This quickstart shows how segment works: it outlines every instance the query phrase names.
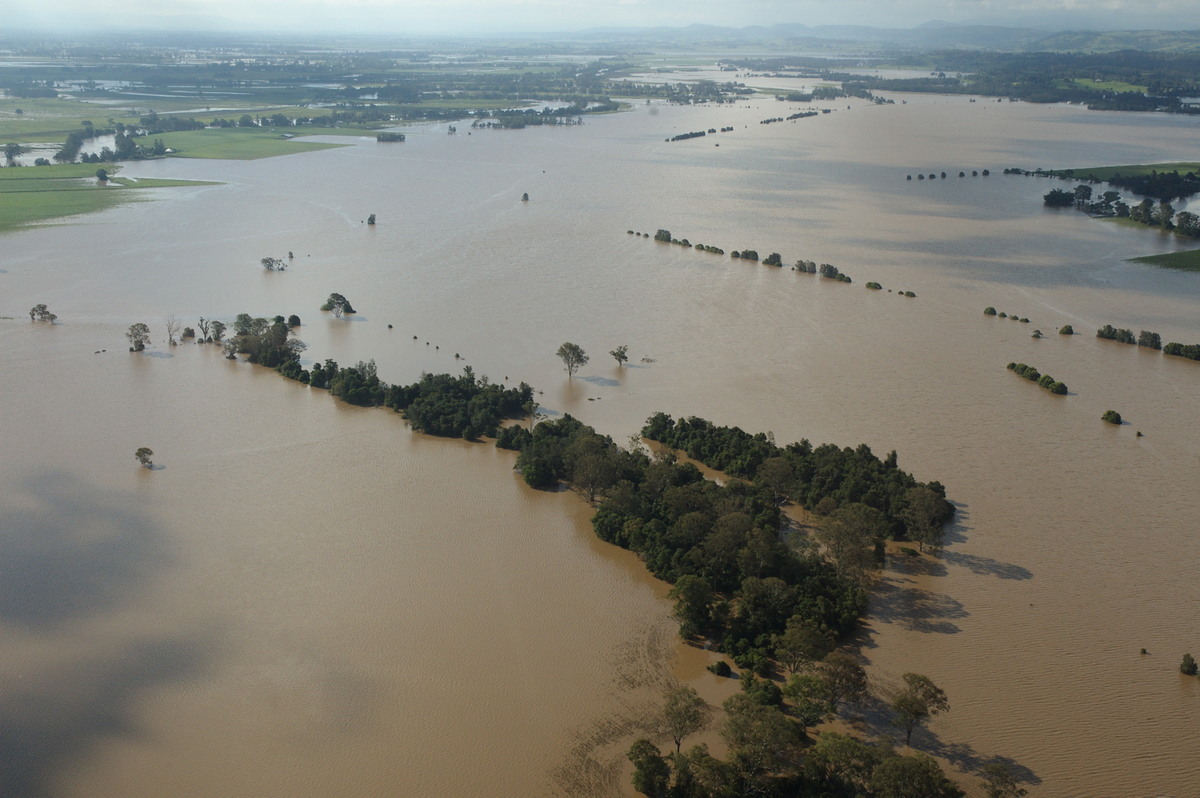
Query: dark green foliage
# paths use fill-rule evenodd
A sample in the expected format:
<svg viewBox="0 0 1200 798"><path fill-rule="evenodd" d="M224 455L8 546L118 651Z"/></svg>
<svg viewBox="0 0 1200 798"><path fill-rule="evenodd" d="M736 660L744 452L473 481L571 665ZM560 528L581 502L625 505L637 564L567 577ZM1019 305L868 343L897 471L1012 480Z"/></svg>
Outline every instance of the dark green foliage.
<svg viewBox="0 0 1200 798"><path fill-rule="evenodd" d="M670 243L672 239L671 236L670 231L665 229L659 229L654 235L653 237L655 241Z"/></svg>
<svg viewBox="0 0 1200 798"><path fill-rule="evenodd" d="M301 326L301 321L298 315L292 314L288 318L286 323L288 327L296 327Z"/></svg>
<svg viewBox="0 0 1200 798"><path fill-rule="evenodd" d="M1136 339L1131 330L1123 328L1115 328L1107 324L1098 330L1096 334L1099 338L1116 341L1128 344L1136 344Z"/></svg>
<svg viewBox="0 0 1200 798"><path fill-rule="evenodd" d="M1021 363L1011 363L1007 364L1008 369L1031 381L1037 382L1040 387L1044 388L1057 395L1066 395L1068 390L1066 385L1047 374L1043 375L1034 367Z"/></svg>
<svg viewBox="0 0 1200 798"><path fill-rule="evenodd" d="M463 438L472 440L480 436L495 436L501 420L508 418L520 418L533 410L533 389L523 382L518 388L507 388L491 383L485 378L476 379L470 367L465 367L462 376L424 374L419 382L406 386L383 386L379 401L375 402L403 412L414 429L434 435ZM520 433L510 432L505 442L511 445L520 438Z"/></svg>
<svg viewBox="0 0 1200 798"><path fill-rule="evenodd" d="M985 315L996 316L997 312L995 308L991 306L985 308L984 313Z"/></svg>
<svg viewBox="0 0 1200 798"><path fill-rule="evenodd" d="M1186 358L1200 361L1200 345L1196 344L1190 345L1186 345L1176 342L1172 342L1165 345L1163 349L1164 354Z"/></svg>
<svg viewBox="0 0 1200 798"><path fill-rule="evenodd" d="M768 666L777 641L791 622L805 622L839 636L854 629L867 595L857 580L839 577L836 567L812 552L799 554L779 540L781 492L810 507L827 498L833 506L858 501L878 508L891 535L902 536L910 522L905 519L906 491L919 485L913 477L897 468L894 453L882 462L865 445L851 450L827 445L814 449L807 441L778 448L764 434L750 435L735 428L719 428L695 417L677 422L658 413L649 419L642 435L677 448L732 477L756 479L752 484L731 478L724 487L704 479L695 467L668 459L652 462L640 457L633 468L617 467L619 475L592 521L598 537L637 552L653 574L674 584L675 613L684 636L708 635L748 671ZM532 485L531 475L550 484L567 475L572 444L558 440L592 433L573 428L579 422L568 417L537 426L517 465ZM931 483L933 521L937 529L953 513L940 484ZM768 460L781 467L762 468Z"/></svg>
<svg viewBox="0 0 1200 798"><path fill-rule="evenodd" d="M1075 203L1075 194L1071 191L1055 188L1043 196L1044 205L1052 207L1072 207Z"/></svg>
<svg viewBox="0 0 1200 798"><path fill-rule="evenodd" d="M1108 423L1116 425L1122 424L1122 418L1118 411L1112 410L1106 410L1102 416L1102 420Z"/></svg>
<svg viewBox="0 0 1200 798"><path fill-rule="evenodd" d="M244 313L237 316L234 323L234 335L230 340L238 353L246 354L250 362L272 368L279 369L286 364L298 361L306 346L303 342L290 336L291 329L284 323L282 316L278 316L272 321L262 318L254 318ZM292 369L289 375L297 373Z"/></svg>
<svg viewBox="0 0 1200 798"><path fill-rule="evenodd" d="M1072 325L1067 324L1060 328L1059 334L1064 335L1073 335L1074 331Z"/></svg>
<svg viewBox="0 0 1200 798"><path fill-rule="evenodd" d="M877 282L872 281L866 283L865 285L868 289L877 290L882 290L882 285Z"/></svg>
<svg viewBox="0 0 1200 798"><path fill-rule="evenodd" d="M537 424L522 445L515 467L530 486L542 488L554 487L561 479L573 482L590 500L610 490L627 495L620 483L636 480L648 461L643 453L622 451L608 436L602 436L567 413L562 418ZM621 529L604 527L606 518L603 505L592 521L598 535L609 542L619 542Z"/></svg>
<svg viewBox="0 0 1200 798"><path fill-rule="evenodd" d="M896 756L885 758L872 772L870 784L872 798L962 798L964 791L947 778L935 760L927 754L918 752L915 756Z"/></svg>
<svg viewBox="0 0 1200 798"><path fill-rule="evenodd" d="M903 537L903 524L898 520L905 491L919 484L911 475L897 468L895 452L881 462L865 444L853 449L825 444L815 448L806 440L779 448L762 433L753 435L735 427L718 427L703 419L692 417L673 420L668 414L658 413L651 417L642 431L643 436L683 451L690 457L733 476L744 478L755 476L760 466L771 457L785 457L792 465L796 481L788 496L811 511L824 497L830 497L837 506L858 501L883 512L889 523L889 535ZM949 520L954 510L947 502L942 521ZM945 490L939 483L928 483L943 498Z"/></svg>
<svg viewBox="0 0 1200 798"><path fill-rule="evenodd" d="M345 297L339 293L331 293L326 302L320 309L324 311L332 311L335 315L340 316L346 313L355 313L356 311Z"/></svg>
<svg viewBox="0 0 1200 798"><path fill-rule="evenodd" d="M353 405L368 407L378 406L384 404L388 386L379 379L374 360L364 362L360 361L353 367L339 369L336 373L329 377L328 386L331 395Z"/></svg>
<svg viewBox="0 0 1200 798"><path fill-rule="evenodd" d="M637 739L631 747L627 755L634 766L632 781L633 786L636 791L651 798L667 798L670 778L670 768L656 746L647 739Z"/></svg>
<svg viewBox="0 0 1200 798"><path fill-rule="evenodd" d="M378 142L405 142L405 134L396 132L385 132L387 131L378 133L376 138Z"/></svg>
<svg viewBox="0 0 1200 798"><path fill-rule="evenodd" d="M715 675L722 677L729 677L732 673L732 669L726 660L722 659L710 665L707 669Z"/></svg>
<svg viewBox="0 0 1200 798"><path fill-rule="evenodd" d="M776 252L777 253L772 253L763 260L763 264L766 265L780 267L782 266L782 259L780 254Z"/></svg>
<svg viewBox="0 0 1200 798"><path fill-rule="evenodd" d="M838 270L835 266L826 263L819 266L819 274L824 277L847 283L852 283L851 278Z"/></svg>
<svg viewBox="0 0 1200 798"><path fill-rule="evenodd" d="M1180 672L1186 675L1197 675L1198 669L1197 663L1190 653L1184 653L1180 667Z"/></svg>
<svg viewBox="0 0 1200 798"><path fill-rule="evenodd" d="M523 427L515 425L501 427L496 438L496 445L498 448L519 451L532 439L531 433Z"/></svg>
<svg viewBox="0 0 1200 798"><path fill-rule="evenodd" d="M741 685L742 690L751 700L760 705L782 707L783 703L783 693L779 686L772 680L759 678L751 673L744 676Z"/></svg>
<svg viewBox="0 0 1200 798"><path fill-rule="evenodd" d="M741 259L744 259L754 261L759 261L759 253L755 250L743 250L740 254Z"/></svg>
<svg viewBox="0 0 1200 798"><path fill-rule="evenodd" d="M1141 347L1146 347L1157 350L1162 349L1161 339L1160 334L1144 330L1141 330L1137 339L1137 345Z"/></svg>

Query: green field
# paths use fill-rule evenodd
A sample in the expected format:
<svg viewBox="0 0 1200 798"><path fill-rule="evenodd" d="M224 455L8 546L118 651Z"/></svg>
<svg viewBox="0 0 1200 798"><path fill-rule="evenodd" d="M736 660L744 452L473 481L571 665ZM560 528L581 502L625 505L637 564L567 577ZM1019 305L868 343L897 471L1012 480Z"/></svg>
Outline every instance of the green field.
<svg viewBox="0 0 1200 798"><path fill-rule="evenodd" d="M1167 268L1188 271L1200 272L1200 249L1132 258L1133 262L1146 263Z"/></svg>
<svg viewBox="0 0 1200 798"><path fill-rule="evenodd" d="M1128 176L1148 175L1153 172L1166 173L1176 171L1183 175L1192 172L1200 172L1200 162L1172 162L1174 163L1142 164L1050 170L1046 174L1065 178L1088 179L1099 181L1106 181L1115 175Z"/></svg>
<svg viewBox="0 0 1200 798"><path fill-rule="evenodd" d="M262 128L222 128L166 133L152 137L162 140L166 147L175 151L174 157L243 160L248 160L337 147L345 145L326 143L306 142L296 139L284 139L281 130Z"/></svg>
<svg viewBox="0 0 1200 798"><path fill-rule="evenodd" d="M197 181L113 178L105 185L95 179L96 166L84 164L69 164L38 167L0 168L0 234L48 220L102 211L125 202L149 198L137 194L137 189L187 185L205 185Z"/></svg>
<svg viewBox="0 0 1200 798"><path fill-rule="evenodd" d="M1146 92L1148 88L1144 85L1138 85L1120 81L1101 81L1085 78L1076 78L1066 83L1073 83L1080 88L1095 91L1132 92Z"/></svg>

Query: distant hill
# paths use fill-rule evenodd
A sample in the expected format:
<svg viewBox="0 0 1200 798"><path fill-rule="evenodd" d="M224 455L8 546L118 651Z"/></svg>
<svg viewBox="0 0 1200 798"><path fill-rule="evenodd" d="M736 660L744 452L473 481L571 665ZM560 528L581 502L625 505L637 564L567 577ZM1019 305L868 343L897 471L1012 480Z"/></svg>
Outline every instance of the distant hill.
<svg viewBox="0 0 1200 798"><path fill-rule="evenodd" d="M851 50L857 46L933 49L963 48L1018 52L1109 52L1129 49L1150 52L1200 52L1200 30L1063 31L1057 32L1028 28L985 25L963 25L934 21L909 29L881 28L866 26L809 26L795 23L735 28L706 25L646 28L597 28L570 34L553 34L576 40L672 43L684 46L704 44L730 47L759 46L787 47L801 49L826 49L837 45Z"/></svg>

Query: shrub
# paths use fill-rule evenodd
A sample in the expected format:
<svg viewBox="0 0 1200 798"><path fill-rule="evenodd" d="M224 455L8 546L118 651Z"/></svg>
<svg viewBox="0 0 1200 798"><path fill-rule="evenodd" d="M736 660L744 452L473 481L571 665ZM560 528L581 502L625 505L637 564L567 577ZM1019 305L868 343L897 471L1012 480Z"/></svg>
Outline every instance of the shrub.
<svg viewBox="0 0 1200 798"><path fill-rule="evenodd" d="M1188 675L1197 675L1198 669L1197 663L1190 653L1184 653L1180 668L1181 673Z"/></svg>
<svg viewBox="0 0 1200 798"><path fill-rule="evenodd" d="M1059 333L1061 335L1073 335L1074 331L1072 325L1067 324L1060 328Z"/></svg>
<svg viewBox="0 0 1200 798"><path fill-rule="evenodd" d="M732 669L726 660L720 660L708 666L707 670L720 677L728 677L732 675Z"/></svg>
<svg viewBox="0 0 1200 798"><path fill-rule="evenodd" d="M1120 425L1122 421L1121 415L1117 411L1111 410L1106 410L1102 416L1102 420L1108 423L1116 425Z"/></svg>

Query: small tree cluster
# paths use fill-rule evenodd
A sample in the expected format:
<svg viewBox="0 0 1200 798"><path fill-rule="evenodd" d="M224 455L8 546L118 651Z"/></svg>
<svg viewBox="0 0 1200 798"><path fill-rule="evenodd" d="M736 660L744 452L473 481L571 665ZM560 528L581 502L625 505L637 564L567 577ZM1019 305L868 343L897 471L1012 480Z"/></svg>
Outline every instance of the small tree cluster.
<svg viewBox="0 0 1200 798"><path fill-rule="evenodd" d="M31 321L39 322L43 321L53 324L58 317L49 311L47 305L43 303L39 303L30 309L29 314Z"/></svg>
<svg viewBox="0 0 1200 798"><path fill-rule="evenodd" d="M284 259L271 257L266 257L261 259L261 263L264 268L269 271L281 271L286 270L288 264Z"/></svg>
<svg viewBox="0 0 1200 798"><path fill-rule="evenodd" d="M331 311L336 317L340 318L345 314L352 313L356 313L356 311L346 298L339 293L331 293L325 303L319 308L323 311Z"/></svg>
<svg viewBox="0 0 1200 798"><path fill-rule="evenodd" d="M142 352L150 341L150 331L147 325L139 322L131 325L126 335L130 343L130 352Z"/></svg>
<svg viewBox="0 0 1200 798"><path fill-rule="evenodd" d="M1131 344L1135 344L1137 340L1131 330L1124 328L1115 328L1111 325L1107 324L1097 330L1096 336L1103 339L1116 341L1122 343Z"/></svg>

